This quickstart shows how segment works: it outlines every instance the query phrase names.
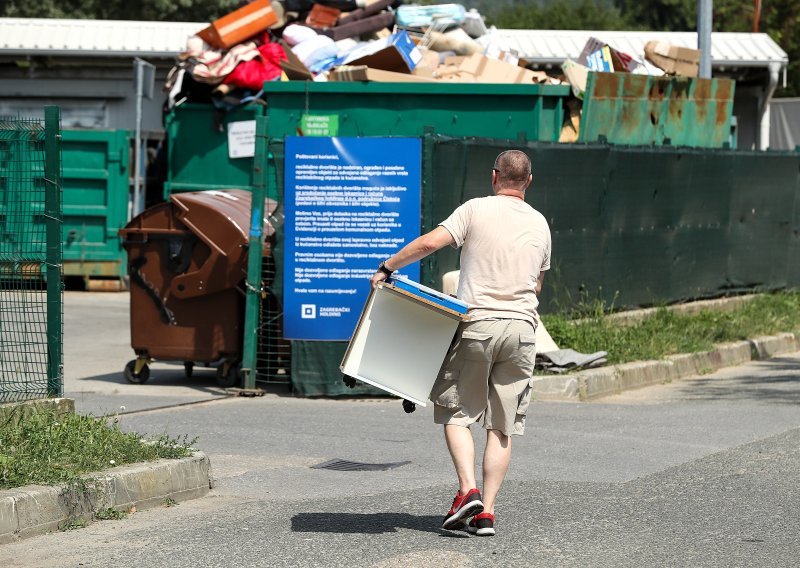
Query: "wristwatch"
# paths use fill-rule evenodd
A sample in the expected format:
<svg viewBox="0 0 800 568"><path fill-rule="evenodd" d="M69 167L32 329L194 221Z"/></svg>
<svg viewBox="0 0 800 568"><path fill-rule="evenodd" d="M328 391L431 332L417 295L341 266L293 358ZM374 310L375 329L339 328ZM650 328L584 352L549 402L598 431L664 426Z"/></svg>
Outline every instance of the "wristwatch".
<svg viewBox="0 0 800 568"><path fill-rule="evenodd" d="M386 265L384 260L383 262L381 262L378 268L378 271L383 272L386 276L387 278L391 276L394 271L389 269Z"/></svg>

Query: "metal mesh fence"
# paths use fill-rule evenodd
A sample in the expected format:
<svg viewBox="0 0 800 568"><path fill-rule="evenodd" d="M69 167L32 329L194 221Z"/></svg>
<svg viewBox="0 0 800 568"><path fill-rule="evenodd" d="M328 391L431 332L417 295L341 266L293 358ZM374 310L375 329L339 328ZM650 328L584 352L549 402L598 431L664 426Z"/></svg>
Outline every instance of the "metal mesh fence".
<svg viewBox="0 0 800 568"><path fill-rule="evenodd" d="M0 118L0 402L16 401L60 395L62 390L61 339L61 294L60 157L51 154L58 151L58 109L48 109L45 120L18 118Z"/></svg>
<svg viewBox="0 0 800 568"><path fill-rule="evenodd" d="M262 266L262 283L264 291L261 296L259 320L259 329L256 359L256 381L270 383L290 384L290 372L291 344L283 338L283 330L282 326L283 312L281 303L272 286L276 276L276 263L273 255L264 259Z"/></svg>
<svg viewBox="0 0 800 568"><path fill-rule="evenodd" d="M282 205L270 217L270 222L276 232L270 239L270 255L263 258L261 270L261 292L259 300L258 334L256 348L256 382L266 383L291 384L291 343L283 335L282 278L282 250L283 220ZM282 204L283 156L283 140L270 140L268 146L269 175L265 181L266 196Z"/></svg>

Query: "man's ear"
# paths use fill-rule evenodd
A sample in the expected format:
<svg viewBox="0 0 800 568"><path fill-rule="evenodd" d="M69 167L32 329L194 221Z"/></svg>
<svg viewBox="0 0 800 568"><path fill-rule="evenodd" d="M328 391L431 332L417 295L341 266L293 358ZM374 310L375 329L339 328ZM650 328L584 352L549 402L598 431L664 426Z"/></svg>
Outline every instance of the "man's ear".
<svg viewBox="0 0 800 568"><path fill-rule="evenodd" d="M527 187L529 187L532 182L532 173L531 175L530 173L527 181L523 189L527 189Z"/></svg>

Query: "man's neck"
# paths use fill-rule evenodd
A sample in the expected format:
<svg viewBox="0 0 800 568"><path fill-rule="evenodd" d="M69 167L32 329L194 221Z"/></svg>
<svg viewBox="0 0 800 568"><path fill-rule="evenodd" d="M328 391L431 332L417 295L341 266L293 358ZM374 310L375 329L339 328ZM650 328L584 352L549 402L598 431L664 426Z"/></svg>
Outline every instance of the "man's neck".
<svg viewBox="0 0 800 568"><path fill-rule="evenodd" d="M519 199L524 201L524 193L516 191L510 190L502 190L497 192L497 195L511 197Z"/></svg>

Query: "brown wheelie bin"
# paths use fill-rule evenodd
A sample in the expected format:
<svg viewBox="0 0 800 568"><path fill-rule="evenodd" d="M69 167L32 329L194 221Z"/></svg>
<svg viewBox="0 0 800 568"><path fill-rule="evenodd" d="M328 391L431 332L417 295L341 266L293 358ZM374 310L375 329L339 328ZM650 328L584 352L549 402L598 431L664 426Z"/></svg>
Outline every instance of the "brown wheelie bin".
<svg viewBox="0 0 800 568"><path fill-rule="evenodd" d="M232 386L238 383L244 331L245 288L251 208L251 194L243 190L223 190L171 194L170 201L153 206L134 218L119 232L128 256L128 269L130 280L131 345L137 357L125 366L125 376L131 383L143 383L149 379L149 365L153 360L184 361L186 376L191 377L195 362L208 366L217 363L217 382L222 386ZM264 225L265 245L263 254L268 255L274 229L266 219L277 207L274 201L266 199Z"/></svg>

